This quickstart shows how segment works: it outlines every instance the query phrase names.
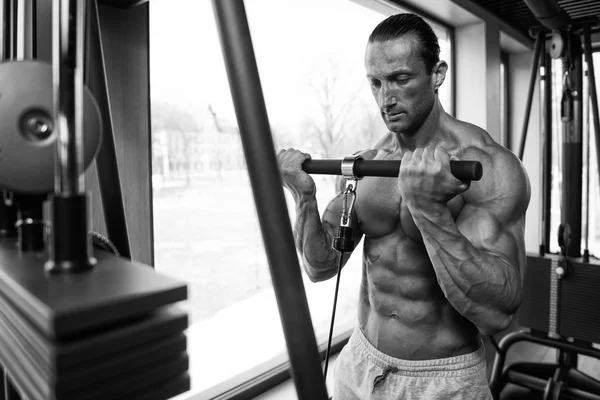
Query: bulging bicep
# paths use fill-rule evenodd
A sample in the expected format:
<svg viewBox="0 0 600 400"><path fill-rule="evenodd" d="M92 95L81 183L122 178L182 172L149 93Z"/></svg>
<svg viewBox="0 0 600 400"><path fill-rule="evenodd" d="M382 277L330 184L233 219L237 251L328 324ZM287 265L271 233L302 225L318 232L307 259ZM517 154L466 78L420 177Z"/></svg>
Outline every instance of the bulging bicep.
<svg viewBox="0 0 600 400"><path fill-rule="evenodd" d="M484 251L491 255L499 258L516 270L520 270L524 267L525 253L524 226L524 215L514 218L506 218L506 215L497 212L491 204L486 206L476 206L466 203L456 221L457 228L476 249Z"/></svg>

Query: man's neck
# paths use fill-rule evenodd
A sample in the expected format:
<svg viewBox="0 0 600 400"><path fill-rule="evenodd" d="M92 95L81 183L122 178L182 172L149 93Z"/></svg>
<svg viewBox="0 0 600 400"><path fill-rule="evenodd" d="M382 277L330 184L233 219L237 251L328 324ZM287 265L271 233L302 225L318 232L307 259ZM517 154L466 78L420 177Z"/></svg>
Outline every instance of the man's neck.
<svg viewBox="0 0 600 400"><path fill-rule="evenodd" d="M396 139L400 148L411 151L417 148L423 148L427 146L434 146L446 140L447 135L445 131L441 126L445 113L438 99L436 98L433 107L428 115L417 131L411 134L395 133Z"/></svg>

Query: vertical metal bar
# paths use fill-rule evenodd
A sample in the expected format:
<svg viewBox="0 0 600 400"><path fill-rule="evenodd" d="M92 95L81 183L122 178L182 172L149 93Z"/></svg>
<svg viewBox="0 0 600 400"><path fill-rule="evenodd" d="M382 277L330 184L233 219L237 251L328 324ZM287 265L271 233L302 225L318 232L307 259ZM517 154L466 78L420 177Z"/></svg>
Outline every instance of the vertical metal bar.
<svg viewBox="0 0 600 400"><path fill-rule="evenodd" d="M544 147L544 151L542 159L543 172L542 177L543 181L542 202L543 213L542 216L543 221L542 234L542 243L544 247L544 253L550 250L551 211L552 175L551 167L552 165L552 134L553 130L552 99L552 84L553 86L552 60L550 54L544 54L545 64L545 73L546 77L544 84L545 97L543 99L544 119L543 123Z"/></svg>
<svg viewBox="0 0 600 400"><path fill-rule="evenodd" d="M539 139L539 149L542 168L540 170L540 192L542 195L540 211L540 223L539 228L540 240L539 253L542 257L546 251L546 245L544 233L546 224L545 217L546 199L542 196L545 192L545 184L544 175L547 168L543 167L547 165L544 161L545 155L545 149L547 145L547 134L545 125L546 119L546 102L545 100L548 95L546 88L546 81L549 79L546 67L546 59L545 54L542 57L541 64L539 69L540 73L539 77L540 81L540 119L541 133Z"/></svg>
<svg viewBox="0 0 600 400"><path fill-rule="evenodd" d="M585 212L583 234L584 239L583 240L584 245L583 258L584 262L589 262L589 221L590 217L589 213L590 205L590 122L589 124L590 116L590 91L589 70L587 70L587 90L585 91L584 100L585 107L584 114L585 125L584 132L584 152L585 150L584 160L586 166L585 171Z"/></svg>
<svg viewBox="0 0 600 400"><path fill-rule="evenodd" d="M27 31L26 39L30 47L26 55L30 59L36 59L37 57L37 0L29 0L28 5L28 17L30 21L30 27Z"/></svg>
<svg viewBox="0 0 600 400"><path fill-rule="evenodd" d="M253 191L256 206L271 273L297 393L300 400L327 400L327 394L313 328L294 242L271 132L263 96L243 1L237 0L213 0L213 5L237 118Z"/></svg>
<svg viewBox="0 0 600 400"><path fill-rule="evenodd" d="M582 91L583 74L582 70L581 43L579 36L570 33L569 56L570 64L570 88L573 104L573 114L571 120L563 122L563 164L562 187L563 205L561 222L567 229L569 237L565 247L565 255L569 257L581 257L582 211L582 128L583 114ZM569 67L567 63L564 70Z"/></svg>
<svg viewBox="0 0 600 400"><path fill-rule="evenodd" d="M8 14L7 19L9 23L8 29L9 33L7 45L8 47L8 59L14 59L16 56L16 43L17 45L16 30L17 21L16 14L16 0L8 0L8 6L7 10Z"/></svg>
<svg viewBox="0 0 600 400"><path fill-rule="evenodd" d="M36 0L14 0L14 14L15 26L13 30L16 45L13 57L16 60L34 59L35 49L35 39L34 35L35 29L35 16Z"/></svg>
<svg viewBox="0 0 600 400"><path fill-rule="evenodd" d="M83 115L83 69L85 8L87 1L67 0L54 0L53 15L53 73L55 116L55 124L58 128L57 139L57 154L55 191L65 196L69 196L80 193L83 186L83 140L82 135Z"/></svg>
<svg viewBox="0 0 600 400"><path fill-rule="evenodd" d="M107 235L110 240L117 248L122 257L131 258L131 253L125 209L123 198L115 145L113 124L104 59L97 1L93 0L91 4L91 16L89 34L88 58L86 62L87 70L85 80L88 87L98 102L103 123L103 137L102 144L96 157L96 167L101 199L103 205Z"/></svg>
<svg viewBox="0 0 600 400"><path fill-rule="evenodd" d="M8 31L9 23L7 19L8 15L8 6L9 0L0 0L0 62L6 60L8 57L8 48L7 43L9 39Z"/></svg>
<svg viewBox="0 0 600 400"><path fill-rule="evenodd" d="M16 7L15 12L16 28L14 32L15 34L16 47L14 57L14 59L19 60L25 60L26 42L26 7L26 0L15 0L15 5Z"/></svg>
<svg viewBox="0 0 600 400"><path fill-rule="evenodd" d="M49 259L45 266L46 270L51 273L76 272L91 269L97 261L91 255L91 241L89 235L90 217L87 193L83 191L83 88L84 68L85 32L88 0L53 0L53 58L54 112L55 126L57 130L55 173L55 192L52 199L52 232Z"/></svg>
<svg viewBox="0 0 600 400"><path fill-rule="evenodd" d="M539 60L542 48L545 41L543 32L539 31L535 39L534 52L530 77L529 88L527 98L520 143L519 154L519 159L523 160L524 153L530 115L532 106L533 96L536 84L536 80L538 73Z"/></svg>
<svg viewBox="0 0 600 400"><path fill-rule="evenodd" d="M591 98L591 111L593 124L595 135L595 142L597 161L597 165L600 166L600 121L598 99L595 76L595 71L592 53L590 33L590 27L586 24L584 28L584 48L585 58L588 69L588 79L589 91Z"/></svg>

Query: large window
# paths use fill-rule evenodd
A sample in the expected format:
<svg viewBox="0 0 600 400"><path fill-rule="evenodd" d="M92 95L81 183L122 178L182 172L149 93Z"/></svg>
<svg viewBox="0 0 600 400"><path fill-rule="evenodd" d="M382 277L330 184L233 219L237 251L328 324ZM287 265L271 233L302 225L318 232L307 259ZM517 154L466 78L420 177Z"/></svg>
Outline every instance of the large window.
<svg viewBox="0 0 600 400"><path fill-rule="evenodd" d="M285 359L285 345L240 140L211 3L207 0L155 0L150 3L151 21L151 74L154 243L156 269L189 282L189 300L186 304L191 318L188 339L191 362L192 390L181 398L209 398L215 387L225 390L235 376L261 373L272 365L271 361ZM245 4L271 127L277 148L295 147L309 153L315 158L340 158L372 145L386 130L370 93L363 66L364 49L368 36L378 22L399 10L387 6L387 15L347 0L246 0ZM350 330L355 324L361 254L355 254L343 272L336 319L336 335ZM326 342L333 298L334 280L316 284L305 278L304 282L318 343ZM319 206L322 211L334 194L334 177L315 177ZM450 33L436 25L444 58L451 64ZM446 110L452 111L450 74L439 94ZM296 218L292 198L287 196L291 219Z"/></svg>

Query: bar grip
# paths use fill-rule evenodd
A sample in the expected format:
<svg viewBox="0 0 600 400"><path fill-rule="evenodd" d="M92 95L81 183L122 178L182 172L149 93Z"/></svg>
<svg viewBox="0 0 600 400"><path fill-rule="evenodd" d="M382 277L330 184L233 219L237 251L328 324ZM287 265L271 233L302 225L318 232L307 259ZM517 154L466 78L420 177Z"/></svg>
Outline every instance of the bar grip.
<svg viewBox="0 0 600 400"><path fill-rule="evenodd" d="M357 159L354 165L354 174L358 177L370 176L385 177L397 177L400 168L401 160L367 160ZM465 181L476 181L482 178L483 171L482 164L478 161L457 161L451 160L450 165L451 173L458 179ZM310 174L342 175L341 168L342 160L316 160L308 159L302 165L302 169L306 172Z"/></svg>

